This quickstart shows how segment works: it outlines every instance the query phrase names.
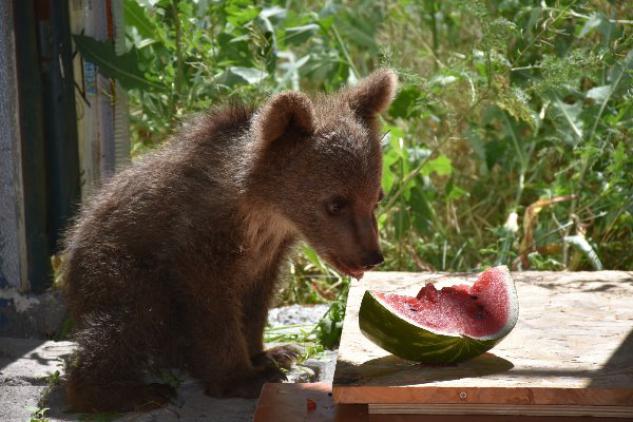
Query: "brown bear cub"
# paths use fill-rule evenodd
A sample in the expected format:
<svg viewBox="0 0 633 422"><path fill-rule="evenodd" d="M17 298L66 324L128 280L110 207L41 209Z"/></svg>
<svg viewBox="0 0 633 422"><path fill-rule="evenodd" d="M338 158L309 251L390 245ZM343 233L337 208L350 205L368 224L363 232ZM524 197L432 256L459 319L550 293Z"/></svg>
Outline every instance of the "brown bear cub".
<svg viewBox="0 0 633 422"><path fill-rule="evenodd" d="M393 99L397 82L394 72L380 69L353 87L312 100L300 92L287 92L275 95L257 111L234 106L205 115L183 129L166 144L114 178L84 207L77 222L67 235L63 273L67 303L77 326L78 351L72 362L67 383L67 400L75 412L145 410L165 404L174 392L169 385L145 382L144 375L155 368L176 367L185 369L204 383L208 395L256 397L263 383L284 380L280 367L288 367L297 354L291 347L263 350L263 332L279 272L293 244L302 238L336 269L355 277L382 262L374 210L381 196L381 151L378 114L384 111Z"/></svg>

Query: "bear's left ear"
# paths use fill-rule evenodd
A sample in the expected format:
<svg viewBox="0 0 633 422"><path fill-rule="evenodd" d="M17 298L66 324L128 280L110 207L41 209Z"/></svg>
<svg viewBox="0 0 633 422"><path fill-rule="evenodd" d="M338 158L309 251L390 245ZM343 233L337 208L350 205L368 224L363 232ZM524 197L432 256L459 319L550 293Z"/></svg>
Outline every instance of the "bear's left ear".
<svg viewBox="0 0 633 422"><path fill-rule="evenodd" d="M365 120L373 120L377 114L381 113L387 109L393 100L395 96L397 88L397 76L391 69L381 69L374 72L362 80L355 86L349 89L346 96L352 110L361 118Z"/></svg>
<svg viewBox="0 0 633 422"><path fill-rule="evenodd" d="M266 149L273 143L286 135L307 136L311 135L314 131L315 127L315 119L313 107L311 100L304 94L297 92L284 92L274 96L265 104L256 117L254 123L255 136L260 148Z"/></svg>

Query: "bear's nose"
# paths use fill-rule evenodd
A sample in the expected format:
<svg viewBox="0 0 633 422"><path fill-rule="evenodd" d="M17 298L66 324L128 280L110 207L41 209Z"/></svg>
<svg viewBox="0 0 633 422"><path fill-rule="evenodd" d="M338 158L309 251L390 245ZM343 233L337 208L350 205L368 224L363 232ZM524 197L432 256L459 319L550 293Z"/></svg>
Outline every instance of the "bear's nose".
<svg viewBox="0 0 633 422"><path fill-rule="evenodd" d="M370 269L384 262L384 258L381 252L379 251L374 251L366 255L362 263L364 269Z"/></svg>

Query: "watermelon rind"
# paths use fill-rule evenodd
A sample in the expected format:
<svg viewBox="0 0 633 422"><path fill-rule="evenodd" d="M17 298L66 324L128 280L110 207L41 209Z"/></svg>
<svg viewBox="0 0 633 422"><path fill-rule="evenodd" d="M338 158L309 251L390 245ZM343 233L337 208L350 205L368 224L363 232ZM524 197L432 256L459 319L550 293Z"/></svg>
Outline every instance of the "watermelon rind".
<svg viewBox="0 0 633 422"><path fill-rule="evenodd" d="M518 296L515 284L510 272L507 266L506 265L493 267L484 272L491 271L502 274L506 291L508 295L507 302L510 306L508 313L507 323L498 331L487 336L476 337L477 340L498 340L502 339L512 331L518 320L519 310L519 303Z"/></svg>
<svg viewBox="0 0 633 422"><path fill-rule="evenodd" d="M503 339L514 327L518 319L518 301L514 284L507 268L496 268L506 272L504 278L509 296L510 309L507 322L498 332L478 338L474 338L464 335L454 335L430 330L394 312L386 305L371 291L366 291L363 297L359 313L359 325L363 334L378 346L401 358L421 363L434 364L450 364L462 362L478 356L491 349Z"/></svg>

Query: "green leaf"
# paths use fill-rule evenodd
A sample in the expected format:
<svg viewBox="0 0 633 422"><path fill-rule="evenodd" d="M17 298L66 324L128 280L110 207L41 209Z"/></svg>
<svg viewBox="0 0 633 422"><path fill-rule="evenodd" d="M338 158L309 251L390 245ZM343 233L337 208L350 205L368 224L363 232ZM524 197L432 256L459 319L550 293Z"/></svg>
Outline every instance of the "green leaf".
<svg viewBox="0 0 633 422"><path fill-rule="evenodd" d="M404 136L404 132L400 127L386 124L383 128L384 132L387 134L385 139L384 142L388 144L393 140L398 140Z"/></svg>
<svg viewBox="0 0 633 422"><path fill-rule="evenodd" d="M580 38L584 37L597 28L602 24L605 19L604 15L600 13L595 13L595 11L585 23L583 27L578 36Z"/></svg>
<svg viewBox="0 0 633 422"><path fill-rule="evenodd" d="M402 130L398 129L393 129L390 127L389 129L388 140L391 150L395 152L398 156L398 157L402 159L406 159L406 152L403 147L404 145L403 134Z"/></svg>
<svg viewBox="0 0 633 422"><path fill-rule="evenodd" d="M611 96L621 95L630 90L633 78L633 49L631 49L624 58L613 65L609 72L609 79L612 83L612 89Z"/></svg>
<svg viewBox="0 0 633 422"><path fill-rule="evenodd" d="M481 160L485 160L485 150L484 143L476 127L472 126L467 129L466 136L473 150Z"/></svg>
<svg viewBox="0 0 633 422"><path fill-rule="evenodd" d="M431 234L433 212L428 200L420 188L413 190L410 203L412 207L413 221L413 225L418 233L425 235Z"/></svg>
<svg viewBox="0 0 633 422"><path fill-rule="evenodd" d="M73 35L73 39L77 48L85 60L87 60L97 65L100 73L107 77L114 79L120 82L123 87L127 89L138 89L150 91L158 91L165 90L163 86L152 81L147 80L138 67L138 61L134 50L122 55L116 55L113 43L106 41L98 41L91 37L80 35Z"/></svg>
<svg viewBox="0 0 633 422"><path fill-rule="evenodd" d="M230 3L224 8L227 14L227 21L232 24L238 27L242 26L255 19L259 14L261 12L261 8L257 7L251 5L247 6Z"/></svg>
<svg viewBox="0 0 633 422"><path fill-rule="evenodd" d="M217 61L234 66L249 67L254 64L252 54L249 47L249 41L248 37L237 37L233 34L222 32L216 36L217 45L221 48L217 56Z"/></svg>
<svg viewBox="0 0 633 422"><path fill-rule="evenodd" d="M582 103L579 101L573 104L568 104L564 103L558 98L556 98L554 104L554 110L558 111L558 117L566 123L572 131L576 139L572 137L566 136L565 137L569 143L574 143L580 141L583 136L583 131L584 123L580 116L582 111Z"/></svg>
<svg viewBox="0 0 633 422"><path fill-rule="evenodd" d="M356 10L348 9L341 9L342 13L338 13L336 17L336 27L340 32L343 37L348 43L356 45L369 51L378 51L378 46L375 36L376 32L379 27L382 17L378 14L371 13L380 9L378 8L364 8L360 7Z"/></svg>
<svg viewBox="0 0 633 422"><path fill-rule="evenodd" d="M133 26L138 30L139 34L145 38L151 39L155 39L158 32L155 25L148 17L145 12L145 9L134 0L124 0L124 18L125 24Z"/></svg>
<svg viewBox="0 0 633 422"><path fill-rule="evenodd" d="M317 324L317 336L320 343L327 348L334 348L339 344L341 335L342 333L343 321L345 314L345 306L343 302L335 301L330 306L328 311Z"/></svg>
<svg viewBox="0 0 633 422"><path fill-rule="evenodd" d="M319 25L315 24L309 24L305 25L286 28L285 33L285 40L288 44L292 44L296 45L304 43L306 41L318 31L320 30Z"/></svg>
<svg viewBox="0 0 633 422"><path fill-rule="evenodd" d="M448 200L456 200L462 197L463 196L468 195L468 192L458 186L455 185L454 184L448 192L447 197Z"/></svg>
<svg viewBox="0 0 633 422"><path fill-rule="evenodd" d="M320 266L320 262L317 254L315 250L312 248L306 245L304 245L303 249L303 253L308 260L314 265L316 266Z"/></svg>
<svg viewBox="0 0 633 422"><path fill-rule="evenodd" d="M486 143L484 147L485 151L485 159L488 170L492 170L492 167L496 164L500 157L502 157L506 150L506 144L503 143L496 139L492 141L487 143Z"/></svg>
<svg viewBox="0 0 633 422"><path fill-rule="evenodd" d="M394 220L394 226L396 238L399 241L408 234L411 222L408 209L401 207L396 210L393 216Z"/></svg>
<svg viewBox="0 0 633 422"><path fill-rule="evenodd" d="M628 156L625 150L625 146L624 142L620 142L614 149L612 153L612 159L607 168L609 172L615 180L622 178L626 173L625 167Z"/></svg>
<svg viewBox="0 0 633 422"><path fill-rule="evenodd" d="M237 85L245 83L252 84L256 84L268 77L268 73L252 68L233 66L225 70L225 72L219 77L219 81L229 86Z"/></svg>
<svg viewBox="0 0 633 422"><path fill-rule="evenodd" d="M387 162L383 161L382 179L381 183L383 191L387 195L391 190L393 186L395 177L392 171L391 172L390 166Z"/></svg>
<svg viewBox="0 0 633 422"><path fill-rule="evenodd" d="M400 157L396 150L390 146L386 148L383 154L383 165L386 166L391 166L399 160L400 160Z"/></svg>
<svg viewBox="0 0 633 422"><path fill-rule="evenodd" d="M280 20L285 18L287 14L287 9L277 6L273 6L262 9L260 17L271 20Z"/></svg>
<svg viewBox="0 0 633 422"><path fill-rule="evenodd" d="M407 118L413 115L415 111L418 99L421 97L421 92L416 86L410 86L400 90L397 96L394 100L389 109L389 114L393 117Z"/></svg>
<svg viewBox="0 0 633 422"><path fill-rule="evenodd" d="M443 87L451 84L457 81L458 79L456 76L452 75L439 75L437 76L432 78L429 82L430 86L437 85L441 86Z"/></svg>
<svg viewBox="0 0 633 422"><path fill-rule="evenodd" d="M421 174L425 176L435 173L439 176L446 176L451 174L452 170L452 165L451 161L446 155L441 155L436 158L429 161L422 167Z"/></svg>
<svg viewBox="0 0 633 422"><path fill-rule="evenodd" d="M586 92L585 96L590 99L594 100L595 102L599 103L603 102L607 98L608 98L611 92L611 85L603 85L592 88Z"/></svg>
<svg viewBox="0 0 633 422"><path fill-rule="evenodd" d="M344 25L341 31L345 33L347 40L352 40L362 48L366 48L372 51L376 50L377 46L373 34L368 34L368 33L353 25Z"/></svg>

